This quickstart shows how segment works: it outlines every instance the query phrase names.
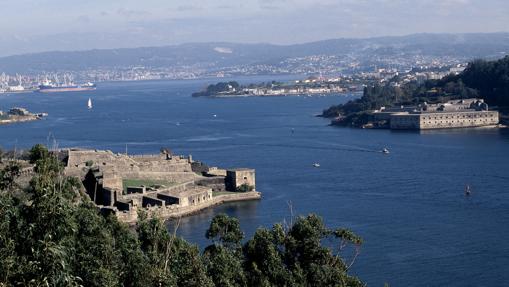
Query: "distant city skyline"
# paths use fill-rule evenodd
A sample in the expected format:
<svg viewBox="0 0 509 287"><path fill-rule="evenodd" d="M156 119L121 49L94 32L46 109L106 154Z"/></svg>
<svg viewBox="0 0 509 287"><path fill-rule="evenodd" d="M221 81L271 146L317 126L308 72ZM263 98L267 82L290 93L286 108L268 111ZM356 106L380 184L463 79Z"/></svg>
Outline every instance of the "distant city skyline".
<svg viewBox="0 0 509 287"><path fill-rule="evenodd" d="M158 0L139 1L127 0L98 1L46 0L32 1L24 0L10 1L0 0L4 12L0 20L0 56L55 50L76 50L170 45L194 42L220 42L294 44L336 38L359 38L402 35L418 33L453 33L508 32L509 22L506 17L509 13L509 2L504 0L344 0L253 0L237 1L217 0L213 1L183 0L166 1Z"/></svg>

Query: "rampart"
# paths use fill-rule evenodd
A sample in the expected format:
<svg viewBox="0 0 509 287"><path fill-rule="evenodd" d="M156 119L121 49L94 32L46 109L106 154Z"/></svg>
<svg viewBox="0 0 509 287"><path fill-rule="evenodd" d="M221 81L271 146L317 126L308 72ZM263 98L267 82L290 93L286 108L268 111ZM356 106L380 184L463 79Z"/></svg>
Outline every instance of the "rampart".
<svg viewBox="0 0 509 287"><path fill-rule="evenodd" d="M112 166L119 169L132 171L133 172L192 172L191 165L191 159L181 156L175 156L171 157L151 155L137 156L130 156L118 153L116 154L110 151L88 150L82 150L70 149L68 152L68 156L67 165L68 169L77 169L93 165L104 166Z"/></svg>
<svg viewBox="0 0 509 287"><path fill-rule="evenodd" d="M409 106L391 107L387 108L383 107L373 112L373 119L380 124L385 125L388 121L391 129L416 129L420 130L431 129L461 128L476 127L495 126L499 124L499 113L496 111L490 111L488 105L482 99L472 98L468 99L451 100L447 102L435 104L429 104L425 102L416 106Z"/></svg>
<svg viewBox="0 0 509 287"><path fill-rule="evenodd" d="M260 193L255 190L255 171L251 169L238 169L226 170L208 166L198 162L193 162L192 157L174 156L168 154L152 155L130 156L123 154L115 154L109 151L69 149L67 153L66 175L79 176L82 180L90 198L106 212L113 212L122 220L133 223L137 218L138 210L145 209L150 212L156 211L161 217L166 218L190 214L207 207L229 201L260 199ZM238 188L249 185L249 189Z"/></svg>
<svg viewBox="0 0 509 287"><path fill-rule="evenodd" d="M144 209L148 214L149 217L153 216L157 216L164 219L178 218L181 217L194 214L208 208L225 203L234 202L256 200L261 199L261 193L254 191L252 192L238 193L224 194L213 197L211 201L194 206L180 207L176 205L162 206L156 206ZM138 208L127 211L118 212L117 217L124 222L133 224L137 222L138 216Z"/></svg>
<svg viewBox="0 0 509 287"><path fill-rule="evenodd" d="M492 126L499 124L499 115L497 111L472 111L464 110L466 111L450 112L432 112L410 113L398 113L391 115L390 122L391 129L429 129L452 128L477 127Z"/></svg>

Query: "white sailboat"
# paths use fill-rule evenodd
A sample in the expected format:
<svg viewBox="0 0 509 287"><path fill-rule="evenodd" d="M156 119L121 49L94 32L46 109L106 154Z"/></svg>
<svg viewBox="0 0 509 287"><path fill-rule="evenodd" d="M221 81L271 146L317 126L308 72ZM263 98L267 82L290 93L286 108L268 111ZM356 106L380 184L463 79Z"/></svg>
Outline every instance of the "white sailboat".
<svg viewBox="0 0 509 287"><path fill-rule="evenodd" d="M88 100L87 107L88 105L88 109L92 109L93 105L92 107L92 101L90 97Z"/></svg>

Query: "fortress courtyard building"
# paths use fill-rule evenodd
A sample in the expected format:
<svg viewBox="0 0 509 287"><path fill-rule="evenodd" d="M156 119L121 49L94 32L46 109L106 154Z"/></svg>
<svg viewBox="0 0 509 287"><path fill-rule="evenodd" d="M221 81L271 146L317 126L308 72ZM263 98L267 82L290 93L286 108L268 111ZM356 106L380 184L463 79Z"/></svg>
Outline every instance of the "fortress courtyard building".
<svg viewBox="0 0 509 287"><path fill-rule="evenodd" d="M389 108L383 108L373 113L375 120L388 120L390 123L390 128L397 130L418 130L437 129L460 128L483 127L497 126L499 123L499 113L496 111L490 111L487 104L481 99L464 99L462 100L455 100L444 103L436 104L424 104L417 106Z"/></svg>

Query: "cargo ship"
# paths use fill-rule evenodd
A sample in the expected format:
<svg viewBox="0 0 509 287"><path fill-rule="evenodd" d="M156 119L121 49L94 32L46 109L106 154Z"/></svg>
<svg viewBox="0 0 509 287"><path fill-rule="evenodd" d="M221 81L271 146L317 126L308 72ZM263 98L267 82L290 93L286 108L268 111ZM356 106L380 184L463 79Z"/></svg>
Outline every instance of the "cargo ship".
<svg viewBox="0 0 509 287"><path fill-rule="evenodd" d="M43 93L62 92L69 92L84 91L95 90L97 86L93 83L88 82L88 83L77 85L72 84L68 85L56 85L48 82L40 85L38 91Z"/></svg>

